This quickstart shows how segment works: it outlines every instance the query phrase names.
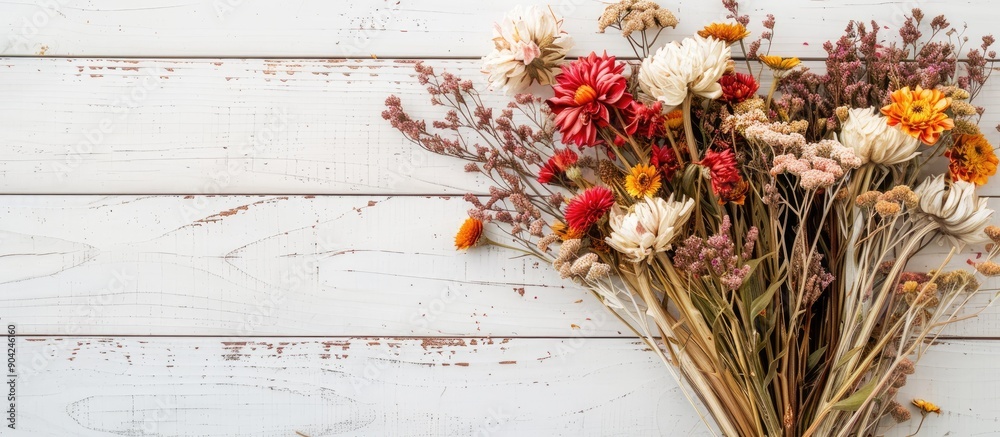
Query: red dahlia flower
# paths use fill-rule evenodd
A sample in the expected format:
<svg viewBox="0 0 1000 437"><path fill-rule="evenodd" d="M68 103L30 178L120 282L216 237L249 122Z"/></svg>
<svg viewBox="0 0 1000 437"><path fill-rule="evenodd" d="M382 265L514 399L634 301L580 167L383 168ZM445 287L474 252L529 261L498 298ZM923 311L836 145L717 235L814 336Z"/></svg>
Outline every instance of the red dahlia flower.
<svg viewBox="0 0 1000 437"><path fill-rule="evenodd" d="M735 155L731 149L725 149L719 152L708 150L700 163L709 169L713 192L718 196L722 193L728 193L732 191L734 187L741 179L737 166Z"/></svg>
<svg viewBox="0 0 1000 437"><path fill-rule="evenodd" d="M553 87L555 96L547 101L555 116L555 121L562 135L564 144L575 144L579 147L592 146L602 143L597 137L597 128L606 126L611 122L615 110L623 113L630 108L633 98L626 90L627 82L622 73L625 67L624 63L616 64L614 56L603 55L599 57L593 51L588 57L580 59L562 67L562 72L555 78L557 83Z"/></svg>
<svg viewBox="0 0 1000 437"><path fill-rule="evenodd" d="M572 199L566 209L565 216L566 221L572 229L580 231L585 231L604 216L611 208L614 203L614 196L610 189L602 186L595 186L586 190L582 193Z"/></svg>
<svg viewBox="0 0 1000 437"><path fill-rule="evenodd" d="M635 133L646 138L652 138L662 136L665 128L666 116L662 112L662 102L657 101L652 105L648 105L633 101L630 113L630 119L627 128L628 133Z"/></svg>
<svg viewBox="0 0 1000 437"><path fill-rule="evenodd" d="M539 175L537 180L541 183L549 183L554 177L562 177L567 169L577 163L578 157L576 153L569 149L557 150L555 154L545 163L539 171Z"/></svg>
<svg viewBox="0 0 1000 437"><path fill-rule="evenodd" d="M736 73L722 76L719 80L723 93L720 100L733 104L740 103L756 94L759 88L759 84L752 75L741 73Z"/></svg>
<svg viewBox="0 0 1000 437"><path fill-rule="evenodd" d="M651 164L661 173L661 177L668 181L672 179L677 171L680 167L675 150L668 146L661 147L656 144L652 145Z"/></svg>

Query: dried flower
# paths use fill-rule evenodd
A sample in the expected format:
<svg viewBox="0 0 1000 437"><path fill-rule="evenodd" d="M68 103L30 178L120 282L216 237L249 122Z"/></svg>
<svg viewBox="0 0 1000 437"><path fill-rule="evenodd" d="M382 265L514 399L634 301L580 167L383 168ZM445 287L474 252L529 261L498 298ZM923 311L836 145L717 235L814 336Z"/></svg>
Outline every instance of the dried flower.
<svg viewBox="0 0 1000 437"><path fill-rule="evenodd" d="M1000 265L990 260L978 263L975 266L976 270L981 274L988 277L1000 276Z"/></svg>
<svg viewBox="0 0 1000 437"><path fill-rule="evenodd" d="M660 175L656 168L650 165L640 164L634 166L626 177L625 182L626 191L633 197L638 198L649 197L655 195L661 186L661 182Z"/></svg>
<svg viewBox="0 0 1000 437"><path fill-rule="evenodd" d="M921 399L912 399L913 406L914 405L920 409L922 414L933 413L940 414L941 411L939 407L932 403Z"/></svg>
<svg viewBox="0 0 1000 437"><path fill-rule="evenodd" d="M616 63L614 56L603 55L599 57L593 52L587 57L579 59L564 67L562 73L556 77L557 84L553 88L555 96L546 101L555 116L555 122L563 136L563 142L567 144L575 144L579 147L598 145L601 141L597 137L597 128L608 125L615 110L624 111L631 106L634 98L626 91L627 83L623 74L625 63Z"/></svg>
<svg viewBox="0 0 1000 437"><path fill-rule="evenodd" d="M730 58L731 51L728 45L721 41L711 38L694 37L685 39L679 43L675 41L667 44L642 61L638 79L641 89L647 94L664 103L666 109L672 109L682 104L689 92L705 98L716 99L722 95L722 88L718 82L725 71L727 62Z"/></svg>
<svg viewBox="0 0 1000 437"><path fill-rule="evenodd" d="M483 222L478 219L470 217L464 221L455 237L455 247L459 250L465 250L474 247L478 245L483 234Z"/></svg>
<svg viewBox="0 0 1000 437"><path fill-rule="evenodd" d="M838 138L842 144L853 149L863 164L870 162L885 165L892 165L906 162L919 154L917 150L921 144L919 140L908 135L898 128L887 124L886 118L878 115L876 108L858 108L849 110L847 119L843 126Z"/></svg>
<svg viewBox="0 0 1000 437"><path fill-rule="evenodd" d="M978 197L975 192L975 185L961 180L952 182L950 186L946 184L944 175L926 179L915 191L919 199L919 210L927 219L932 220L938 224L940 233L956 246L979 243L984 241L986 227L989 223L993 211L987 208L987 201Z"/></svg>
<svg viewBox="0 0 1000 437"><path fill-rule="evenodd" d="M887 117L887 121L890 126L899 125L903 132L929 145L935 144L940 137L942 132L954 128L954 121L944 112L950 106L950 99L944 96L940 91L933 89L924 89L918 86L912 90L908 87L897 90L890 95L891 103L881 108L881 113Z"/></svg>
<svg viewBox="0 0 1000 437"><path fill-rule="evenodd" d="M750 35L750 31L743 25L739 23L712 23L697 32L700 37L707 38L714 38L723 41L728 45L736 43Z"/></svg>
<svg viewBox="0 0 1000 437"><path fill-rule="evenodd" d="M565 214L565 218L570 227L575 230L581 231L585 231L604 216L611 208L614 204L614 196L610 189L600 186L595 186L588 189L572 199L566 209Z"/></svg>
<svg viewBox="0 0 1000 437"><path fill-rule="evenodd" d="M654 143L651 147L651 165L658 170L663 180L670 181L680 168L680 164L677 158L677 154L671 147L667 146L660 147Z"/></svg>
<svg viewBox="0 0 1000 437"><path fill-rule="evenodd" d="M590 268L586 275L585 279L589 281L594 281L608 277L612 268L608 264L598 263L595 262Z"/></svg>
<svg viewBox="0 0 1000 437"><path fill-rule="evenodd" d="M985 185L988 181L989 177L995 175L997 171L997 167L1000 162L992 147L983 135L954 135L954 143L944 154L949 160L949 173L952 178L969 182L978 186Z"/></svg>
<svg viewBox="0 0 1000 437"><path fill-rule="evenodd" d="M890 416L898 423L901 423L910 420L911 414L904 406L895 401L892 401L889 411Z"/></svg>
<svg viewBox="0 0 1000 437"><path fill-rule="evenodd" d="M798 66L801 62L799 58L795 57L785 58L775 55L761 55L757 58L767 66L773 70L778 71L786 71Z"/></svg>
<svg viewBox="0 0 1000 437"><path fill-rule="evenodd" d="M668 10L662 8L653 1L641 0L623 0L607 6L598 21L599 32L603 33L607 27L618 26L624 36L629 36L633 32L669 27L673 28L677 26L679 20Z"/></svg>
<svg viewBox="0 0 1000 437"><path fill-rule="evenodd" d="M629 210L619 207L612 210L609 224L612 230L611 235L605 239L607 244L634 262L649 260L657 253L668 250L672 241L677 235L679 230L687 221L694 206L694 199L676 200L671 196L669 200L647 197L635 204Z"/></svg>
<svg viewBox="0 0 1000 437"><path fill-rule="evenodd" d="M558 179L566 175L566 171L577 163L578 159L578 155L570 149L557 150L540 169L537 178L538 182L545 184L550 183L553 178Z"/></svg>
<svg viewBox="0 0 1000 437"><path fill-rule="evenodd" d="M984 231L989 238L995 243L1000 244L1000 227L992 225L988 225Z"/></svg>
<svg viewBox="0 0 1000 437"><path fill-rule="evenodd" d="M553 83L553 77L559 73L559 67L573 43L569 35L561 29L562 19L557 17L551 10L534 6L525 8L518 6L508 13L502 22L494 24L494 50L483 58L483 71L488 74L488 80L492 86L503 89L506 93L513 93L525 90L533 81L547 86Z"/></svg>
<svg viewBox="0 0 1000 437"><path fill-rule="evenodd" d="M752 75L741 73L735 73L722 76L719 81L722 88L722 93L721 100L731 104L738 104L755 95L759 88L759 84Z"/></svg>
<svg viewBox="0 0 1000 437"><path fill-rule="evenodd" d="M735 184L741 181L741 177L738 169L734 152L730 149L725 149L721 151L707 150L704 157L699 164L707 168L713 191L718 197L722 192L727 192L733 189Z"/></svg>

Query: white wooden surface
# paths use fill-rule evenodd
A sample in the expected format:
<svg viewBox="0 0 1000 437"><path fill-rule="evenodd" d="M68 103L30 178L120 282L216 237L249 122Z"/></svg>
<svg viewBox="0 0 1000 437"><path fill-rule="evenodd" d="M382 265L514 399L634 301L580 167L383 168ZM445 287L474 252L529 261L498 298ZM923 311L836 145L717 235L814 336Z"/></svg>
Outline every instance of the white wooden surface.
<svg viewBox="0 0 1000 437"><path fill-rule="evenodd" d="M430 0L303 1L223 0L22 0L0 4L0 137L0 325L18 325L18 430L0 429L0 436L310 436L354 435L603 436L703 435L696 417L660 364L582 291L563 282L547 268L496 249L455 254L450 241L467 208L457 193L485 191L484 183L459 172L458 163L415 150L379 118L385 95L397 93L415 113L432 114L410 72L413 58L477 79L478 59L489 47L489 25L515 3ZM902 393L937 401L945 414L930 418L919 435L1000 435L1000 311L992 309L971 323L955 327L921 364ZM754 26L769 12L779 19L773 53L818 58L824 41L836 37L850 19L878 19L890 36L913 6L930 16L947 11L953 23L969 22L973 33L995 29L988 0L821 1L743 0ZM564 0L553 3L578 43L573 56L604 48L622 56L630 52L616 35L595 33L599 1ZM680 14L681 27L663 37L679 38L724 15L717 1L683 0L663 4ZM976 102L989 108L983 125L995 144L1000 137L991 130L1000 120L1000 85L993 81ZM889 433L901 437L915 430L915 421ZM1000 197L999 182L982 191ZM955 265L977 255L970 251L956 258ZM932 264L933 252L919 262Z"/></svg>

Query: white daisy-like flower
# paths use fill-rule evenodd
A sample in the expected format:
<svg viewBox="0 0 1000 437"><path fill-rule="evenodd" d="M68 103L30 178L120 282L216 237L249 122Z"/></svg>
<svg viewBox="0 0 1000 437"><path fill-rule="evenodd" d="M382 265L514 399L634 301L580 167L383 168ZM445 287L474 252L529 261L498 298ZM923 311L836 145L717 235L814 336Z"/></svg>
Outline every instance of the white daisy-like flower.
<svg viewBox="0 0 1000 437"><path fill-rule="evenodd" d="M919 155L918 149L921 144L920 140L906 134L898 127L888 125L885 117L881 116L878 108L853 108L848 111L848 119L843 125L839 138L840 142L846 146L853 148L856 154L860 158L863 165L869 162L885 165L892 165L905 162Z"/></svg>
<svg viewBox="0 0 1000 437"><path fill-rule="evenodd" d="M651 261L654 254L668 250L678 231L689 218L694 206L694 200L689 198L683 201L675 201L672 195L669 200L648 197L637 203L629 210L619 207L612 209L609 222L612 232L605 240L607 244L634 262Z"/></svg>
<svg viewBox="0 0 1000 437"><path fill-rule="evenodd" d="M548 8L533 6L525 8L518 6L509 12L501 22L494 25L494 50L483 58L483 72L487 74L491 86L502 89L509 94L522 91L534 82L544 85L552 84L568 51L573 45L571 37L561 29L562 21Z"/></svg>
<svg viewBox="0 0 1000 437"><path fill-rule="evenodd" d="M987 200L979 198L975 191L975 184L959 180L947 184L943 174L924 181L915 191L919 199L919 210L927 219L935 221L939 226L939 231L942 237L947 238L953 245L961 247L967 244L976 244L989 241L984 229L989 225L993 211L987 208Z"/></svg>
<svg viewBox="0 0 1000 437"><path fill-rule="evenodd" d="M727 62L731 56L731 49L725 42L712 38L695 37L678 42L674 41L662 47L643 61L639 73L639 83L642 91L654 98L663 102L666 110L670 110L682 104L689 92L710 99L718 99L722 94L722 89L718 81L726 71Z"/></svg>

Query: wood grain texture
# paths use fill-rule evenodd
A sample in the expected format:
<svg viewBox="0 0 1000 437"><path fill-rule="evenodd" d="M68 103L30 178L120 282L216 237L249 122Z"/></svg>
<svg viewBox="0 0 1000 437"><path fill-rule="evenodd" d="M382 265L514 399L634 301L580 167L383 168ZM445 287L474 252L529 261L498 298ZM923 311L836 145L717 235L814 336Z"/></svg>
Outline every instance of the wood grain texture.
<svg viewBox="0 0 1000 437"><path fill-rule="evenodd" d="M474 338L450 339L343 338L315 339L283 338L229 339L225 338L21 338L20 346L18 432L3 435L22 436L276 436L397 436L692 436L707 435L695 414L655 356L631 339L538 339ZM994 368L1000 352L997 342L949 342L940 344L923 360L900 393L900 399L924 398L941 405L942 414L929 416L920 435L989 435L997 428L999 381ZM887 436L901 437L915 431L916 421L895 427Z"/></svg>
<svg viewBox="0 0 1000 437"><path fill-rule="evenodd" d="M468 207L462 198L345 196L2 196L0 206L0 317L18 323L22 333L36 335L246 335L590 336L620 336L628 332L589 293L558 277L551 267L508 250L481 248L465 253L455 252L451 240ZM947 335L1000 337L1000 310L992 308L975 321L954 326ZM931 244L916 266L938 268L942 249ZM968 268L964 261L978 256L972 249L956 256L951 266ZM1000 290L1000 282L992 280L985 287Z"/></svg>
<svg viewBox="0 0 1000 437"><path fill-rule="evenodd" d="M487 192L485 182L462 172L460 161L426 152L402 138L381 116L385 96L396 93L415 117L441 118L443 111L428 104L428 96L413 76L412 61L355 60L275 60L253 59L169 60L0 58L0 93L8 97L0 102L0 186L0 193L39 194L454 194ZM992 81L976 101L988 108L981 124L992 142L1000 137L993 129L1000 121L1000 82ZM429 61L434 67L482 82L478 61ZM491 92L486 100L498 108L506 104L505 97ZM981 190L983 195L1000 195L993 184ZM543 96L552 91L539 89Z"/></svg>
<svg viewBox="0 0 1000 437"><path fill-rule="evenodd" d="M521 1L376 0L359 2L334 2L319 0L272 2L257 0L200 0L181 3L169 0L145 0L140 7L130 0L38 0L4 4L5 13L0 16L0 30L9 37L0 42L1 55L225 57L337 57L424 58L447 57L478 58L491 48L489 29L515 4L551 5L554 11L565 18L564 28L578 43L570 55L580 55L607 48L609 53L624 56L633 53L623 38L597 32L597 19L606 3L597 0ZM751 28L757 36L763 28L759 24L769 12L777 18L773 52L788 56L823 57L822 43L839 37L850 20L878 20L887 35L894 35L914 6L921 8L928 17L947 12L960 28L962 19L970 20L994 5L988 0L866 0L832 1L743 0L742 12L751 15ZM678 0L663 4L680 18L678 29L664 31L663 38L678 39L690 35L710 22L727 20L720 1ZM973 32L989 32L991 25L985 20L972 28Z"/></svg>

